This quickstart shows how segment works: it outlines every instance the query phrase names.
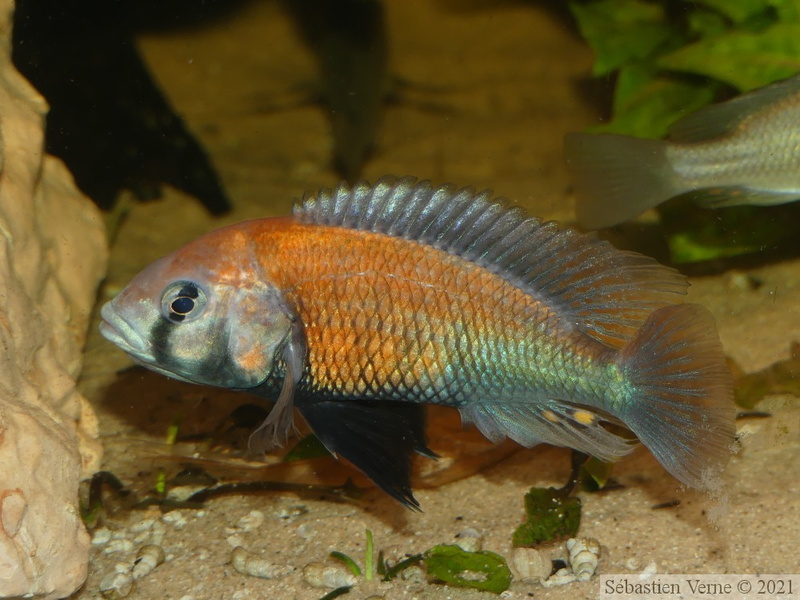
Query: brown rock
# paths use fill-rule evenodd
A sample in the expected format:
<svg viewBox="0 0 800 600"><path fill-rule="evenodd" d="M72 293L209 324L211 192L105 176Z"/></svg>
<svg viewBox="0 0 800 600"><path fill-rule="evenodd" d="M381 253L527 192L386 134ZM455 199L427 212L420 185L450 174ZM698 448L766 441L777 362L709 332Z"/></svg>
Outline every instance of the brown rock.
<svg viewBox="0 0 800 600"><path fill-rule="evenodd" d="M45 101L16 71L10 62L11 0L0 0L0 597L27 596L42 598L63 598L77 589L86 577L89 537L82 523L78 505L78 482L97 468L101 454L93 411L75 389L88 320L96 287L106 268L107 252L102 220L93 205L79 193L62 163L44 154L43 122L47 107Z"/></svg>

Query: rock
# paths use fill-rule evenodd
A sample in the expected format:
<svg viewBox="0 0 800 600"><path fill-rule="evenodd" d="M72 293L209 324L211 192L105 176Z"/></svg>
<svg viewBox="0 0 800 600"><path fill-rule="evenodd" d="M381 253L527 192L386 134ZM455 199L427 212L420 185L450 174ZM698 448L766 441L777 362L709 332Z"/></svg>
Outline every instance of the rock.
<svg viewBox="0 0 800 600"><path fill-rule="evenodd" d="M10 47L12 0L0 0L0 466L0 597L64 598L73 592L85 581L90 540L81 520L78 502L78 482L97 468L101 455L94 412L75 388L81 364L81 354L96 287L105 271L107 252L102 220L94 206L78 192L68 172L59 161L44 154L43 125L47 106L43 99L15 70L10 61Z"/></svg>

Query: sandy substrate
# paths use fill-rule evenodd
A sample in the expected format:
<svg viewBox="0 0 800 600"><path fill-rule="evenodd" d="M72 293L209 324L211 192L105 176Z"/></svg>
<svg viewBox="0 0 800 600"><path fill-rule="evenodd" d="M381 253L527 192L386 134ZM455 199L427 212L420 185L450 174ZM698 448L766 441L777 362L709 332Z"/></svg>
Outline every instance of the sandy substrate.
<svg viewBox="0 0 800 600"><path fill-rule="evenodd" d="M572 206L561 150L563 132L582 128L597 119L596 110L580 98L578 82L590 71L591 55L559 17L531 2L440 2L387 2L393 72L418 84L387 109L377 152L364 171L365 178L402 174L494 189L543 217L571 220ZM183 510L162 516L158 510L120 511L105 521L92 554L91 575L78 599L100 598L99 585L118 564L129 567L139 546L162 534L167 561L138 581L129 599L321 598L327 591L308 586L301 573L308 563L325 561L331 549L361 558L368 528L389 559L450 542L466 527L479 531L484 548L510 557L512 532L523 519L522 496L532 486L561 485L568 474L569 453L546 447L514 452L500 463L480 445L469 446L441 469L452 474L484 466L478 474L416 493L425 512L412 513L373 489L357 503L288 494L236 495L210 501L202 510ZM207 147L236 205L235 213L216 221L194 200L171 191L162 201L134 205L114 242L109 278L101 301L110 297L145 265L200 234L229 222L288 212L293 197L338 182L329 167L329 125L317 105L272 109L316 77L314 62L274 3L258 1L223 23L196 30L142 38L141 47L177 110ZM740 420L744 446L727 473L727 495L720 503L683 489L641 448L616 467L615 476L624 488L599 494L582 493L583 513L580 535L598 539L604 549L600 573L799 573L796 543L800 534L800 406L795 398L770 398L770 418ZM94 331L88 346L82 388L100 412L107 468L140 492L152 485L159 467L175 472L162 443L168 425L180 418L183 432L206 431L246 398L170 381L142 370L116 375L131 363ZM800 338L800 261L761 266L749 272L762 282L758 289L741 289L728 274L692 280L691 299L706 305L717 317L725 350L749 372L788 357L790 340ZM360 581L347 598L478 598L486 593L427 584L413 579L388 584ZM597 579L547 590L535 583L515 582L504 598L595 598ZM231 549L238 544L275 567L272 580L245 576L231 566ZM433 449L449 446L436 422L429 432ZM329 478L344 480L348 472L328 462ZM554 557L565 557L562 546L545 548ZM678 499L677 507L652 508Z"/></svg>

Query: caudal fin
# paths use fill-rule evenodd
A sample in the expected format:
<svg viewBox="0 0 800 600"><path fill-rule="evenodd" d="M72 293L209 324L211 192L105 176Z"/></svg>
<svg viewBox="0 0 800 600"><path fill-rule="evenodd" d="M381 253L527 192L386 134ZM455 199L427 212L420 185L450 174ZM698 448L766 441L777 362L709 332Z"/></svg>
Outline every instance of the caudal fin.
<svg viewBox="0 0 800 600"><path fill-rule="evenodd" d="M607 227L628 220L686 190L680 189L680 183L667 158L667 143L659 140L643 139L619 135L570 133L565 136L565 156L575 189L577 204L576 208L578 223L588 229Z"/></svg>
<svg viewBox="0 0 800 600"><path fill-rule="evenodd" d="M715 489L721 484L720 475L732 451L735 433L732 382L713 318L706 309L698 305L686 304L665 307L654 311L631 342L620 353L620 366L636 395L617 415L639 438L666 469L682 482L701 489Z"/></svg>

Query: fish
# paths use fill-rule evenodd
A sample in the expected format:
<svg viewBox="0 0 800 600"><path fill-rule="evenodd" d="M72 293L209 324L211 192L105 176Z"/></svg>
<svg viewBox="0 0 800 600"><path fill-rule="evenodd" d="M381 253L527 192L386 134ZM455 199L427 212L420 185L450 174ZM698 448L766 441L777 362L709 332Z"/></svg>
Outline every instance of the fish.
<svg viewBox="0 0 800 600"><path fill-rule="evenodd" d="M576 213L578 224L588 230L608 227L630 219L674 197L686 194L703 207L716 208L746 204L766 206L787 203L800 198L800 77L796 76L744 94L728 101L704 107L681 118L670 127L668 140L654 140L611 134L568 133L565 137L565 156L576 193Z"/></svg>
<svg viewBox="0 0 800 600"><path fill-rule="evenodd" d="M644 255L620 250L593 235L539 219L485 191L405 177L383 177L373 185L363 182L305 195L288 216L251 220L212 231L148 266L101 309L101 333L140 365L179 380L239 390L275 401L267 417L250 438L250 448L258 452L284 444L294 427L294 408L331 453L352 463L387 493L410 508L420 507L409 484L414 454L436 458L428 445L424 411L426 403L456 408L465 424L473 424L493 443L509 437L527 448L542 443L573 448L604 460L617 460L632 449L631 430L671 474L685 484L705 489L717 486L734 438L732 386L714 319L703 306L681 302L689 284L684 276Z"/></svg>

